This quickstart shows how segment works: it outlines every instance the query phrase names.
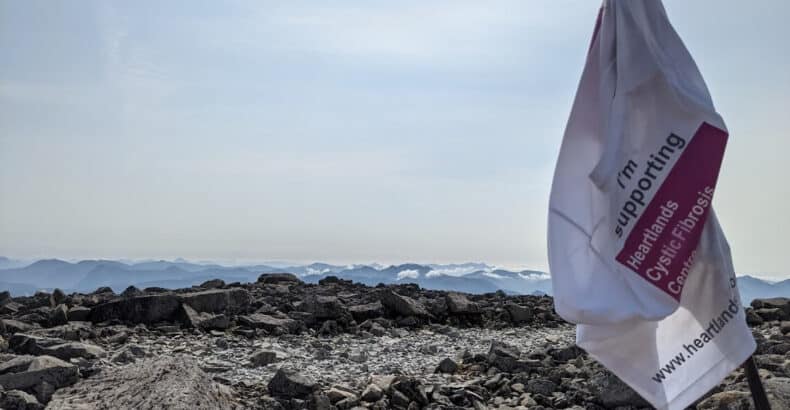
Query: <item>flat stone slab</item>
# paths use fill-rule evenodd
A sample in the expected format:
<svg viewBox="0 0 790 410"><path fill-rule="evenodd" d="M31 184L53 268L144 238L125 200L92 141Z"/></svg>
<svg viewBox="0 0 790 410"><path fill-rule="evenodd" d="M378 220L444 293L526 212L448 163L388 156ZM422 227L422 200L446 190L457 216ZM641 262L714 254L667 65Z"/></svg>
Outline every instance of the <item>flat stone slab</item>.
<svg viewBox="0 0 790 410"><path fill-rule="evenodd" d="M85 379L70 387L57 391L46 408L59 410L72 409L183 409L237 409L241 408L234 398L234 393L229 387L220 385L212 381L208 375L200 369L195 361L185 356L173 356L142 360L110 371L104 371L91 378Z"/></svg>

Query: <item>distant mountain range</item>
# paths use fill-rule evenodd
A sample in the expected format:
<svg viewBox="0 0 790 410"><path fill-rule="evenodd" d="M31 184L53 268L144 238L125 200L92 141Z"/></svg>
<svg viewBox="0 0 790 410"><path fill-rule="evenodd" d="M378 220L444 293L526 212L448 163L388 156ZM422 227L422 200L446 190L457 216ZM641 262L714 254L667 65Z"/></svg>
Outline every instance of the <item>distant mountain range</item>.
<svg viewBox="0 0 790 410"><path fill-rule="evenodd" d="M38 290L49 290L59 288L67 292L90 292L102 286L108 286L119 292L132 285L141 288L149 287L182 288L197 285L209 279L219 278L227 282L254 282L261 273L285 272L292 273L302 278L305 282L312 283L331 275L372 286L382 283L415 283L426 289L452 290L470 293L485 293L500 290L512 294L551 294L551 279L548 273L533 270L511 271L480 263L446 264L417 264L413 263L385 266L377 264L365 265L334 265L323 263L289 266L280 263L240 266L224 266L213 263L197 263L184 260L133 262L109 260L87 260L72 262L55 259L46 259L27 264L0 256L0 290L8 290L14 295L29 295ZM750 276L740 276L739 286L743 300L747 303L756 298L783 296L790 297L790 280L774 283Z"/></svg>

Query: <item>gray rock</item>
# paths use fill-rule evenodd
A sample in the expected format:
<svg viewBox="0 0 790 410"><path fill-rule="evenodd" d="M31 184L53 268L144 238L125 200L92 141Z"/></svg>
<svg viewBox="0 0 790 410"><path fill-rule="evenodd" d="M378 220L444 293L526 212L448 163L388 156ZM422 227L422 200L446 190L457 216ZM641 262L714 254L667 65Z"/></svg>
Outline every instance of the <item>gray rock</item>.
<svg viewBox="0 0 790 410"><path fill-rule="evenodd" d="M225 314L201 313L198 312L187 304L185 303L181 305L181 313L179 314L182 324L187 327L197 328L205 330L225 330L230 326L230 322L228 318Z"/></svg>
<svg viewBox="0 0 790 410"><path fill-rule="evenodd" d="M419 380L409 377L404 377L395 381L392 386L392 389L405 395L409 400L417 403L422 406L427 405L429 402L424 388Z"/></svg>
<svg viewBox="0 0 790 410"><path fill-rule="evenodd" d="M551 396L553 392L557 389L557 385L553 382L549 380L545 379L534 379L528 381L525 387L525 391L529 393L536 394L540 394L546 396Z"/></svg>
<svg viewBox="0 0 790 410"><path fill-rule="evenodd" d="M134 286L128 286L121 294L121 296L127 298L131 297L142 296L143 292L138 288Z"/></svg>
<svg viewBox="0 0 790 410"><path fill-rule="evenodd" d="M83 306L72 306L68 311L67 317L69 321L88 321L91 309Z"/></svg>
<svg viewBox="0 0 790 410"><path fill-rule="evenodd" d="M360 398L364 401L369 402L376 402L384 396L384 392L382 388L375 384L369 384L366 388L362 393Z"/></svg>
<svg viewBox="0 0 790 410"><path fill-rule="evenodd" d="M273 351L265 350L260 350L253 353L250 357L250 362L255 366L265 366L274 363L278 361L277 353Z"/></svg>
<svg viewBox="0 0 790 410"><path fill-rule="evenodd" d="M61 304L65 301L66 297L65 293L60 289L56 287L50 296L50 307L54 307Z"/></svg>
<svg viewBox="0 0 790 410"><path fill-rule="evenodd" d="M276 373L269 383L268 386L269 393L273 396L283 398L306 398L314 392L319 386L311 379L298 373L297 371L291 369L281 368Z"/></svg>
<svg viewBox="0 0 790 410"><path fill-rule="evenodd" d="M109 359L113 362L119 364L123 364L135 362L138 359L143 359L146 355L146 351L140 346L131 344L125 346L120 350L113 354L113 356Z"/></svg>
<svg viewBox="0 0 790 410"><path fill-rule="evenodd" d="M506 303L505 308L514 323L521 323L530 321L534 317L532 310L528 308L518 305L514 303Z"/></svg>
<svg viewBox="0 0 790 410"><path fill-rule="evenodd" d="M348 311L338 298L333 296L307 295L304 299L300 307L304 311L312 314L318 320L338 319L349 315Z"/></svg>
<svg viewBox="0 0 790 410"><path fill-rule="evenodd" d="M51 326L55 326L62 325L68 323L68 309L65 304L58 304L50 313L50 320L49 322Z"/></svg>
<svg viewBox="0 0 790 410"><path fill-rule="evenodd" d="M387 333L386 329L379 324L374 322L369 326L368 331L369 332L374 335L379 337L384 335Z"/></svg>
<svg viewBox="0 0 790 410"><path fill-rule="evenodd" d="M748 309L745 311L746 315L746 321L749 326L756 326L762 324L764 321L762 317L761 317L756 313L755 313L754 309Z"/></svg>
<svg viewBox="0 0 790 410"><path fill-rule="evenodd" d="M34 329L35 326L19 321L11 319L0 319L2 321L5 332L10 333L26 332Z"/></svg>
<svg viewBox="0 0 790 410"><path fill-rule="evenodd" d="M520 352L518 348L506 344L498 341L492 341L488 354L487 359L490 364L501 370L509 372L518 368L518 361L520 356Z"/></svg>
<svg viewBox="0 0 790 410"><path fill-rule="evenodd" d="M452 374L458 371L458 367L457 363L453 360L449 358L445 358L440 362L435 371L435 373L443 373Z"/></svg>
<svg viewBox="0 0 790 410"><path fill-rule="evenodd" d="M411 298L406 296L400 295L390 290L384 290L380 294L381 303L386 309L395 314L403 316L430 316L428 312L423 305Z"/></svg>
<svg viewBox="0 0 790 410"><path fill-rule="evenodd" d="M183 294L178 296L181 302L187 304L199 312L218 313L240 313L246 311L251 302L250 294L246 289L238 288L233 288L229 289L214 289Z"/></svg>
<svg viewBox="0 0 790 410"><path fill-rule="evenodd" d="M48 356L18 356L0 365L0 386L2 386L7 390L28 390L40 385L46 383L57 388L73 384L78 380L78 367L54 357Z"/></svg>
<svg viewBox="0 0 790 410"><path fill-rule="evenodd" d="M225 282L221 279L211 279L213 280L208 280L202 283L202 284L198 286L205 289L212 289L221 288L225 286Z"/></svg>
<svg viewBox="0 0 790 410"><path fill-rule="evenodd" d="M177 297L171 294L157 294L113 300L93 307L90 314L90 320L95 323L102 322L114 319L118 319L126 322L150 324L165 321L170 321L174 319L180 308L180 303Z"/></svg>
<svg viewBox="0 0 790 410"><path fill-rule="evenodd" d="M19 312L23 307L22 305L16 302L11 299L8 299L0 305L0 314L15 314Z"/></svg>
<svg viewBox="0 0 790 410"><path fill-rule="evenodd" d="M9 391L0 391L0 409L13 410L40 410L45 408L34 396L19 390L11 390Z"/></svg>
<svg viewBox="0 0 790 410"><path fill-rule="evenodd" d="M367 352L363 350L364 351L350 352L347 356L347 358L351 361L357 363L363 363L367 362L369 358Z"/></svg>
<svg viewBox="0 0 790 410"><path fill-rule="evenodd" d="M258 284L299 284L303 283L298 277L290 273L264 273L259 276L257 280Z"/></svg>
<svg viewBox="0 0 790 410"><path fill-rule="evenodd" d="M584 354L584 350L583 350L574 344L569 346L564 347L555 349L549 349L549 355L555 360L561 362L566 362L575 359L580 356Z"/></svg>
<svg viewBox="0 0 790 410"><path fill-rule="evenodd" d="M246 316L239 316L238 322L252 328L259 328L264 329L270 332L279 333L287 333L294 332L299 329L299 323L293 319L287 318L281 318L258 313L254 313Z"/></svg>
<svg viewBox="0 0 790 410"><path fill-rule="evenodd" d="M397 408L408 408L411 401L407 395L397 390L395 390L390 394L391 398L391 404Z"/></svg>
<svg viewBox="0 0 790 410"><path fill-rule="evenodd" d="M90 378L83 380L71 387L57 391L48 405L48 409L61 410L79 408L128 409L232 409L240 407L234 398L234 393L229 387L220 385L214 382L198 367L197 363L185 356L173 356L142 360L110 371L102 372Z"/></svg>
<svg viewBox="0 0 790 410"><path fill-rule="evenodd" d="M11 296L9 291L0 291L0 307L11 300Z"/></svg>
<svg viewBox="0 0 790 410"><path fill-rule="evenodd" d="M105 356L106 352L101 347L91 344L71 341L69 342L62 340L53 338L41 337L27 334L17 333L10 338L9 343L9 348L20 354L28 354L40 356L45 355L56 357L63 360L69 360L73 358L98 359Z"/></svg>
<svg viewBox="0 0 790 410"><path fill-rule="evenodd" d="M479 305L473 302L469 301L467 297L458 293L450 292L445 295L445 301L450 312L454 314L467 314L480 313Z"/></svg>
<svg viewBox="0 0 790 410"><path fill-rule="evenodd" d="M348 308L349 311L354 319L359 322L363 322L369 319L374 319L383 316L384 312L384 308L380 301L377 301L372 303L352 306Z"/></svg>
<svg viewBox="0 0 790 410"><path fill-rule="evenodd" d="M355 393L346 388L339 386L334 386L325 392L331 403L336 405L339 402L344 400L355 401L359 400Z"/></svg>
<svg viewBox="0 0 790 410"><path fill-rule="evenodd" d="M766 307L762 308L756 309L753 312L765 321L783 320L787 318L783 310L779 308L771 308Z"/></svg>
<svg viewBox="0 0 790 410"><path fill-rule="evenodd" d="M106 356L106 351L98 346L87 343L75 342L68 342L65 343L49 347L43 350L46 354L65 360L69 360L74 358L95 359Z"/></svg>
<svg viewBox="0 0 790 410"><path fill-rule="evenodd" d="M775 377L765 380L764 381L765 389L769 397L770 403L773 409L790 409L790 378L782 377Z"/></svg>
<svg viewBox="0 0 790 410"><path fill-rule="evenodd" d="M774 298L756 299L751 302L751 306L756 309L763 308L778 308L790 313L790 298L784 297L778 297Z"/></svg>
<svg viewBox="0 0 790 410"><path fill-rule="evenodd" d="M750 393L739 391L726 391L722 392L716 393L697 404L696 408L699 410L749 410L753 408L752 401Z"/></svg>
<svg viewBox="0 0 790 410"><path fill-rule="evenodd" d="M93 295L108 294L113 294L114 296L114 292L111 287L105 286L103 286L98 288L93 292L92 293Z"/></svg>

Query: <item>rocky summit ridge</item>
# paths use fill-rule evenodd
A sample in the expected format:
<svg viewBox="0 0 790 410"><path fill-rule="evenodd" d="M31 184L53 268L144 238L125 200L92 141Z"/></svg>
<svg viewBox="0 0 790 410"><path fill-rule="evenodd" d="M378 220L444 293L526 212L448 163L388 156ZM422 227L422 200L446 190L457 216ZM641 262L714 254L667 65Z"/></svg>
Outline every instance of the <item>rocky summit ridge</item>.
<svg viewBox="0 0 790 410"><path fill-rule="evenodd" d="M649 408L646 402L574 344L574 328L556 315L549 296L514 296L499 292L475 295L423 289L413 284L365 285L329 276L312 285L289 273L265 273L254 283L226 283L218 278L187 289L129 288L118 295L106 286L90 293L40 292L28 297L11 297L8 292L0 292L0 408L5 409L242 409L594 409L615 408L623 410ZM756 361L775 409L790 408L790 300L783 298L754 300L746 315L758 343ZM738 369L692 408L707 409L748 409L752 406L743 372Z"/></svg>

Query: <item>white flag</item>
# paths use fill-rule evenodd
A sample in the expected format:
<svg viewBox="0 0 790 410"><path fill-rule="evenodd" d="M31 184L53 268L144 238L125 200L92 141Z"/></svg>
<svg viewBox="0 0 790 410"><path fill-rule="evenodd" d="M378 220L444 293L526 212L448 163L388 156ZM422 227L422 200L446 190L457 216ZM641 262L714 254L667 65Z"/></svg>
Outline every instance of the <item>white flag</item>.
<svg viewBox="0 0 790 410"><path fill-rule="evenodd" d="M746 324L737 287L729 247L711 205L728 133L722 118L717 114L698 68L669 21L660 0L604 0L557 162L550 200L548 243L556 311L567 320L577 324L577 343L657 408L682 409L703 395L748 358L757 346Z"/></svg>

